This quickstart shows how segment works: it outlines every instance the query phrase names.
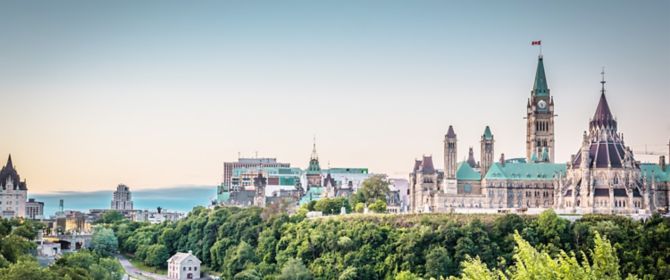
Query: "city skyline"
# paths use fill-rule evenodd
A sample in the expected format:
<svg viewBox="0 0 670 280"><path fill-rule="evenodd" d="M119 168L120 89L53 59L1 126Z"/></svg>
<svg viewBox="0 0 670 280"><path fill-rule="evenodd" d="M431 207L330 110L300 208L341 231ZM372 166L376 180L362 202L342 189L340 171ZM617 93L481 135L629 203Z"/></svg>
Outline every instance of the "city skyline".
<svg viewBox="0 0 670 280"><path fill-rule="evenodd" d="M525 156L525 107L533 85L538 51L529 42L542 39L547 81L556 104L556 162L564 163L577 151L599 98L601 66L605 66L608 100L627 142L635 150L667 154L670 137L670 120L666 117L670 104L670 19L664 16L670 8L669 2L571 2L560 7L550 3L514 2L500 13L491 5L480 11L474 4L454 4L429 1L402 5L394 1L361 3L347 8L328 2L265 5L261 8L248 3L205 3L180 12L178 3L166 3L159 14L136 13L151 10L151 5L126 2L41 10L22 3L0 3L0 25L14 27L0 32L9 42L0 46L0 92L6 112L0 123L5 129L0 156L10 155L32 193L112 189L121 182L135 189L193 184L219 185L224 162L247 156L272 157L297 167L307 167L314 135L322 167L365 167L374 172L407 179L414 159L426 154L441 158L444 135L452 124L458 135L458 161L463 160L471 146L479 158L479 138L488 124L496 140L495 160L502 152L508 158ZM655 162L659 158L636 155L638 160ZM540 15L527 12L531 8L547 11ZM126 13L105 13L105 8Z"/></svg>

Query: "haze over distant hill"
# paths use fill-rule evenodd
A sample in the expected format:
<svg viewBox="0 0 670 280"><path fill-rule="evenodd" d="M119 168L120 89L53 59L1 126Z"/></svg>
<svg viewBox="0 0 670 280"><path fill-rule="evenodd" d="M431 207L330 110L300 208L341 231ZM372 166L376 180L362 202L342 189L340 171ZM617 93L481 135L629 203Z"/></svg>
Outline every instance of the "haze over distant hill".
<svg viewBox="0 0 670 280"><path fill-rule="evenodd" d="M216 186L176 186L174 187L164 188L131 190L135 209L147 209L154 210L159 206L170 211L188 212L195 206L201 205L205 206L209 204L211 199L216 195ZM107 191L81 192L67 191L43 194L29 194L29 198L34 198L45 203L44 210L45 216L49 216L54 214L58 210L59 200L64 199L64 208L67 210L73 210L86 211L90 209L108 209L112 200L113 190Z"/></svg>

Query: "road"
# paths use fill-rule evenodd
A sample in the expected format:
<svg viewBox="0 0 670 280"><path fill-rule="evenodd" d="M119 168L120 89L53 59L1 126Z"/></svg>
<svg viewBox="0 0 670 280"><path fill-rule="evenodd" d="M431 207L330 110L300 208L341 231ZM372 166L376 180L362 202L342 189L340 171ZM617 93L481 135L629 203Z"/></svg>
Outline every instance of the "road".
<svg viewBox="0 0 670 280"><path fill-rule="evenodd" d="M131 279L140 279L144 280L146 279L161 280L165 280L169 279L164 275L161 275L140 270L133 266L128 259L121 255L116 255L117 258L124 269Z"/></svg>

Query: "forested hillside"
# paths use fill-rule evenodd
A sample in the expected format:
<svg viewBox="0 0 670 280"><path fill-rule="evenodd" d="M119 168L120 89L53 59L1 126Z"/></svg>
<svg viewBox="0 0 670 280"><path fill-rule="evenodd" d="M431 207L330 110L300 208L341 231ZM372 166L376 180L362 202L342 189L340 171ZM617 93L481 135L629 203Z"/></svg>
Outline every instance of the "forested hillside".
<svg viewBox="0 0 670 280"><path fill-rule="evenodd" d="M152 266L164 266L167 258L175 252L192 250L211 270L221 272L224 279L282 279L283 272L295 274L304 273L308 279L392 279L396 277L415 276L429 278L447 277L462 274L463 262L475 256L490 269L504 271L514 265L515 231L521 241L526 240L530 246L553 257L559 257L561 250L573 255L580 262L593 254L597 232L608 239L619 262L620 276L632 274L651 279L670 279L670 267L667 263L670 257L670 221L657 216L643 222L616 216L586 216L573 224L549 211L538 216L433 214L425 215L352 215L307 219L302 215L271 215L258 208L219 208L213 209L195 208L187 218L178 222L152 225L123 221L116 222L113 227L119 239L120 249Z"/></svg>

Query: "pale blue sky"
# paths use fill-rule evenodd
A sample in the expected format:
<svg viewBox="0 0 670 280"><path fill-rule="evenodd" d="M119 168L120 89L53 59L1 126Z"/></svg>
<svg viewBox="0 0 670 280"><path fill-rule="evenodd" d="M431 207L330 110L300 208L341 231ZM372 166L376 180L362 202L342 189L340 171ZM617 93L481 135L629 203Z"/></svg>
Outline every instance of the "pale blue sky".
<svg viewBox="0 0 670 280"><path fill-rule="evenodd" d="M455 1L0 1L0 105L3 109L0 155L10 153L33 191L113 189L118 182L137 188L191 184L217 184L221 178L222 162L236 159L237 154L271 156L303 168L307 165L314 134L323 165L367 167L372 171L405 178L415 158L427 153L437 157L435 164L442 167L442 138L451 123L459 136L459 159L466 156L468 146L475 146L478 158L479 135L490 124L496 139L496 159L502 151L508 158L525 154L525 105L533 83L538 49L530 46L531 40L542 40L549 86L556 102L557 160L566 161L575 152L597 104L601 65L606 67L609 102L632 149L667 153L670 129L670 1Z"/></svg>

